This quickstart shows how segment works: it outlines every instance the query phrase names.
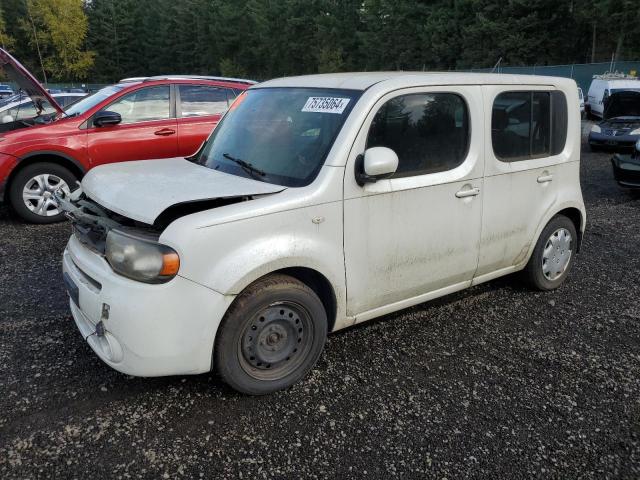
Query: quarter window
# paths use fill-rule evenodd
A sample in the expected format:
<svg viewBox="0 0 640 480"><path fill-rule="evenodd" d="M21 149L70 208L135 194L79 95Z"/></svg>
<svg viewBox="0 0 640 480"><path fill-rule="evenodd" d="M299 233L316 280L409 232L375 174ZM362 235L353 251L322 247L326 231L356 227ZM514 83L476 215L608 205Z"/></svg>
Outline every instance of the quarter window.
<svg viewBox="0 0 640 480"><path fill-rule="evenodd" d="M387 147L395 151L400 160L394 178L413 176L440 172L452 169L460 165L464 160L468 152L470 131L468 110L465 102L459 95L451 93L432 93L430 94L412 94L400 96L390 100L383 105L374 117L367 139L367 148L379 146Z"/></svg>
<svg viewBox="0 0 640 480"><path fill-rule="evenodd" d="M223 114L228 109L229 101L235 97L232 92L224 88L193 85L180 85L179 87L181 110L182 117L206 116Z"/></svg>
<svg viewBox="0 0 640 480"><path fill-rule="evenodd" d="M122 124L128 124L149 121L167 119L171 118L170 97L170 87L167 85L144 88L131 93L123 97L110 105L107 110L115 112L120 114L122 118Z"/></svg>
<svg viewBox="0 0 640 480"><path fill-rule="evenodd" d="M514 161L556 155L562 151L566 142L567 118L567 109L566 98L562 92L526 91L528 92L506 92L499 95L494 102L492 112L492 143L495 156L504 161Z"/></svg>

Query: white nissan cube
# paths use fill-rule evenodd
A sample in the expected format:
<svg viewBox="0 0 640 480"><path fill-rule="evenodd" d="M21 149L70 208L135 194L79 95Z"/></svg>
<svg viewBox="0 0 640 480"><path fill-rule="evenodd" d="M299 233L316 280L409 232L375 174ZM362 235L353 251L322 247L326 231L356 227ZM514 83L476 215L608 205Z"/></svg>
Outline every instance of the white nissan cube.
<svg viewBox="0 0 640 480"><path fill-rule="evenodd" d="M573 80L549 77L483 74L394 72L330 74L277 79L254 86L238 97L210 137L192 157L104 165L90 170L74 194L57 196L74 228L63 257L63 274L74 319L85 340L106 364L129 375L146 376L196 374L216 370L231 387L248 394L264 394L284 388L301 379L320 357L328 333L521 270L535 289L555 290L565 281L578 252L585 227L585 212L579 180L580 116L577 88Z"/></svg>

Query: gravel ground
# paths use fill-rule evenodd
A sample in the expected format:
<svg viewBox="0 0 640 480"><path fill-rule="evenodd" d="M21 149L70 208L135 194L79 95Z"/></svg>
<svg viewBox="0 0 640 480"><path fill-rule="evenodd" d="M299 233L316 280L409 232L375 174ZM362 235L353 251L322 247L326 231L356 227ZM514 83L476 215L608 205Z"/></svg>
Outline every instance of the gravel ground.
<svg viewBox="0 0 640 480"><path fill-rule="evenodd" d="M70 318L60 273L61 253L70 231L67 225L37 227L22 224L0 208L0 478L329 478L594 478L640 478L640 257L640 198L618 188L612 178L608 154L583 154L582 184L589 217L585 243L567 283L554 293L531 292L514 277L500 279L331 336L319 364L306 379L289 390L261 398L242 397L223 385L214 375L145 379L124 376L103 365L84 342Z"/></svg>

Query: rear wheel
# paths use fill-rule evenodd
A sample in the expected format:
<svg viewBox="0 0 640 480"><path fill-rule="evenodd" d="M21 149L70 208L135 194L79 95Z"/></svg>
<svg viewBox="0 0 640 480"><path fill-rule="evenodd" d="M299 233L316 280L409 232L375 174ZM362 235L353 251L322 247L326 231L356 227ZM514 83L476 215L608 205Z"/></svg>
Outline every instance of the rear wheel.
<svg viewBox="0 0 640 480"><path fill-rule="evenodd" d="M327 334L327 316L321 301L312 289L303 283L287 275L275 274L256 281L238 296L223 319L216 338L214 352L216 368L225 382L238 391L253 395L263 395L288 387L303 377L314 365L322 352Z"/></svg>
<svg viewBox="0 0 640 480"><path fill-rule="evenodd" d="M524 272L530 284L538 290L551 290L559 287L565 280L570 270L574 260L577 243L577 234L575 226L569 218L562 215L552 218L543 230L539 238L533 253L526 267Z"/></svg>
<svg viewBox="0 0 640 480"><path fill-rule="evenodd" d="M9 199L12 207L17 214L25 220L31 223L41 224L57 222L63 220L64 216L54 197L54 192L59 189L68 193L76 188L77 177L68 169L55 163L44 162L30 165L19 171L13 179L9 188Z"/></svg>

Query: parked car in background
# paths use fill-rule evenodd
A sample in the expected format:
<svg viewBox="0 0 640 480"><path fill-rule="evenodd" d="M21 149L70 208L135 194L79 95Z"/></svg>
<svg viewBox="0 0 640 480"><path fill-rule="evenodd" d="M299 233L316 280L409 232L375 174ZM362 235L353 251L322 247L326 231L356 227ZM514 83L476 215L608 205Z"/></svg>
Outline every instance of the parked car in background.
<svg viewBox="0 0 640 480"><path fill-rule="evenodd" d="M627 155L617 154L612 158L612 164L614 177L620 186L627 188L640 189L640 138L636 143L631 154Z"/></svg>
<svg viewBox="0 0 640 480"><path fill-rule="evenodd" d="M30 97L34 107L32 118L22 118L6 123L0 123L0 199L8 203L25 220L36 223L48 223L61 220L63 216L52 194L57 189L72 190L80 178L93 167L107 163L142 159L184 157L194 153L210 133L236 96L255 82L247 80L214 77L160 76L108 86L80 100L65 108L56 101L29 72L4 50L0 49L0 67ZM48 106L53 107L54 113L48 113Z"/></svg>
<svg viewBox="0 0 640 480"><path fill-rule="evenodd" d="M578 88L578 94L580 109L581 116L584 116L585 110L585 101L583 92L581 88L579 86Z"/></svg>
<svg viewBox="0 0 640 480"><path fill-rule="evenodd" d="M8 85L0 84L0 99L2 99L13 96L14 94L13 89Z"/></svg>
<svg viewBox="0 0 640 480"><path fill-rule="evenodd" d="M589 88L588 95L589 114L593 117L598 118L602 118L604 113L605 105L607 100L613 93L624 90L633 90L640 91L640 79L623 74L615 73L610 73L602 75L595 75Z"/></svg>
<svg viewBox="0 0 640 480"><path fill-rule="evenodd" d="M556 77L450 73L444 74L381 72L305 76L268 81L244 92L199 151L190 158L131 162L101 166L85 175L80 189L60 201L75 227L63 256L63 276L70 298L70 310L83 337L106 364L131 376L193 375L216 368L224 380L239 391L261 395L289 386L305 375L319 358L328 333L523 269L533 287L547 291L561 286L570 271L585 228L585 211L580 186L580 119L576 82Z"/></svg>
<svg viewBox="0 0 640 480"><path fill-rule="evenodd" d="M589 145L593 151L602 148L631 150L640 138L640 90L622 90L611 93L606 103L602 121L592 126L588 139Z"/></svg>
<svg viewBox="0 0 640 480"><path fill-rule="evenodd" d="M0 123L7 123L34 118L38 112L34 103L27 94L19 94L9 98L13 101L0 105ZM51 95L58 105L62 107L66 107L86 96L86 93L59 93ZM52 114L56 112L55 108L45 100L42 105L43 109L40 113L40 115Z"/></svg>

